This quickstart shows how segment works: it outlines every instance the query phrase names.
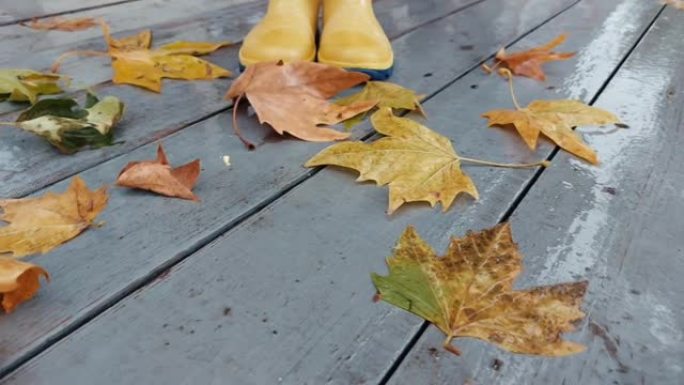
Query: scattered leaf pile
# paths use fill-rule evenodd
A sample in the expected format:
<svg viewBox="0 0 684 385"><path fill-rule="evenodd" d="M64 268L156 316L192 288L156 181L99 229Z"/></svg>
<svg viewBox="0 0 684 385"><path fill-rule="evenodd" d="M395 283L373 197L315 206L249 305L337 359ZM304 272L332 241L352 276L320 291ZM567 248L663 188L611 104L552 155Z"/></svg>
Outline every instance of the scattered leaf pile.
<svg viewBox="0 0 684 385"><path fill-rule="evenodd" d="M200 174L200 162L198 159L177 168L173 168L170 166L163 148L160 144L157 151L157 159L155 160L132 162L125 166L118 176L116 183L120 186L151 191L162 195L197 201L198 199L192 190Z"/></svg>
<svg viewBox="0 0 684 385"><path fill-rule="evenodd" d="M66 19L58 17L43 19L35 19L26 23L21 24L25 26L37 30L54 30L66 32L71 32L85 30L98 26L100 22L93 18L89 17Z"/></svg>
<svg viewBox="0 0 684 385"><path fill-rule="evenodd" d="M552 50L566 41L567 36L563 34L553 40L545 45L525 51L509 54L502 48L496 53L494 67L501 66L509 70L515 75L529 77L541 81L546 81L546 76L542 69L542 65L547 62L552 61L567 60L573 57L576 53L557 53ZM485 65L483 67L487 72L491 72L492 68Z"/></svg>
<svg viewBox="0 0 684 385"><path fill-rule="evenodd" d="M0 69L0 102L6 100L14 102L29 102L32 104L36 103L39 95L48 95L61 93L62 90L58 83L62 77L54 74L47 74L25 69Z"/></svg>
<svg viewBox="0 0 684 385"><path fill-rule="evenodd" d="M124 110L124 105L118 98L111 96L106 97L100 100L93 94L88 94L86 99L85 108L81 108L74 99L66 98L46 99L38 102L30 108L22 113L14 123L0 123L6 125L13 125L44 138L66 155L73 153L85 146L100 147L113 145L113 136L112 129L121 120Z"/></svg>
<svg viewBox="0 0 684 385"><path fill-rule="evenodd" d="M583 318L584 314L579 308L583 300L587 285L586 281L539 287L520 291L513 290L513 285L522 268L522 256L512 238L510 225L501 224L493 228L476 233L469 233L463 238L453 238L444 256L438 256L411 226L403 234L395 247L392 257L387 259L389 276L371 275L378 292L377 298L417 315L432 323L447 335L443 347L456 354L460 354L459 350L450 344L455 337L469 337L482 339L512 352L549 356L563 356L584 351L583 345L563 340L560 334L574 330L573 324Z"/></svg>
<svg viewBox="0 0 684 385"><path fill-rule="evenodd" d="M215 51L224 46L231 44L230 42L191 42L181 41L168 44L155 49L150 49L152 41L152 33L148 29L135 35L120 39L111 38L109 26L103 22L102 27L105 40L108 45L108 53L93 51L76 51L68 52L60 57L53 65L53 71L57 72L62 61L66 58L74 55L97 56L110 56L112 61L113 77L113 82L117 84L129 84L141 87L156 92L161 92L163 78L191 80L207 80L231 76L230 71L197 57L199 55L206 55Z"/></svg>

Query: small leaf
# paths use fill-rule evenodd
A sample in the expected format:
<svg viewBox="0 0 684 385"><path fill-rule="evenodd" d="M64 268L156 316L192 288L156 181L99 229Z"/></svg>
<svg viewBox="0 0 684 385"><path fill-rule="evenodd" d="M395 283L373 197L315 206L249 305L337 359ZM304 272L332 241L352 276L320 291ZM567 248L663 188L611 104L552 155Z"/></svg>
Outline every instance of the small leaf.
<svg viewBox="0 0 684 385"><path fill-rule="evenodd" d="M248 147L254 146L243 138L235 124L239 101L245 96L253 107L261 123L268 123L277 132L282 135L286 132L300 139L310 141L328 141L345 139L350 135L322 125L333 125L370 109L378 102L367 101L345 106L332 104L327 100L342 91L368 80L368 75L352 72L333 66L308 62L295 63L261 63L250 66L244 72L232 85L226 97L235 101L233 109L235 130Z"/></svg>
<svg viewBox="0 0 684 385"><path fill-rule="evenodd" d="M599 108L589 106L579 101L573 100L535 100L525 108L513 110L494 110L486 112L482 116L489 119L489 126L513 126L521 136L530 149L534 150L537 146L537 141L540 133L542 133L563 149L594 164L599 163L596 153L582 139L579 134L573 131L571 127L583 125L600 125L621 123L619 118L609 112Z"/></svg>
<svg viewBox="0 0 684 385"><path fill-rule="evenodd" d="M125 187L146 190L170 197L176 197L195 201L200 200L193 194L192 190L200 174L200 162L198 159L177 168L172 168L169 164L165 152L160 144L157 151L157 159L148 161L132 162L128 163L120 173L117 179L117 185Z"/></svg>
<svg viewBox="0 0 684 385"><path fill-rule="evenodd" d="M79 31L89 29L98 26L98 20L90 17L75 18L71 19L66 19L57 17L46 19L35 19L27 23L22 23L22 25L36 30L55 30L69 32Z"/></svg>
<svg viewBox="0 0 684 385"><path fill-rule="evenodd" d="M562 44L568 37L564 33L545 45L525 51L507 54L504 48L500 49L495 58L496 63L495 66L501 66L510 70L513 74L532 78L541 81L545 81L546 77L541 66L546 62L553 61L566 60L573 57L576 53L558 53L551 51L556 47Z"/></svg>
<svg viewBox="0 0 684 385"><path fill-rule="evenodd" d="M0 69L0 101L5 100L16 102L30 102L32 105L36 103L39 95L45 95L61 93L62 91L58 83L63 77L53 74L46 74L30 70L20 69Z"/></svg>
<svg viewBox="0 0 684 385"><path fill-rule="evenodd" d="M6 258L0 258L0 299L2 308L6 313L10 313L20 304L30 299L36 294L40 287L40 276L49 281L49 274L42 268L33 264Z"/></svg>
<svg viewBox="0 0 684 385"><path fill-rule="evenodd" d="M406 202L427 201L432 207L441 201L444 211L448 210L457 196L463 192L478 199L478 192L471 179L461 169L461 158L455 152L449 139L412 120L395 116L390 108L386 107L373 114L371 121L376 131L386 136L369 144L362 142L346 142L332 145L316 155L306 163L307 167L326 165L334 165L354 169L360 172L358 181L373 180L379 185L389 185L389 202L388 213L392 213Z"/></svg>
<svg viewBox="0 0 684 385"><path fill-rule="evenodd" d="M438 256L412 227L407 228L395 247L392 257L387 259L389 276L371 275L380 299L414 314L432 323L448 336L443 345L449 351L460 355L460 350L450 344L453 338L460 337L477 338L494 344L511 352L547 356L562 356L579 353L586 349L583 345L563 340L560 334L574 330L573 324L584 318L585 314L579 309L587 288L587 281L538 287L519 291L513 290L513 285L522 268L522 256L512 238L510 227L507 223L476 233L469 232L464 238L453 238L444 256Z"/></svg>
<svg viewBox="0 0 684 385"><path fill-rule="evenodd" d="M15 123L4 123L10 125L14 125L27 131L43 137L62 152L68 154L73 153L86 146L98 147L109 146L113 144L113 136L112 129L122 118L124 110L124 105L117 97L109 96L99 100L93 95L88 95L86 104L96 103L85 109L79 107L75 100L66 98L41 100L20 115Z"/></svg>
<svg viewBox="0 0 684 385"><path fill-rule="evenodd" d="M398 110L410 110L408 111L418 110L421 114L425 115L420 102L421 97L414 91L389 82L373 81L368 81L363 90L357 93L335 101L335 105L348 106L356 103L372 101L377 101L377 108L387 107ZM365 112L345 121L345 128L350 129L365 119L367 112Z"/></svg>
<svg viewBox="0 0 684 385"><path fill-rule="evenodd" d="M91 191L79 176L73 178L72 183L64 193L58 194L48 192L41 197L17 199L0 200L0 208L4 211L0 219L10 224L0 228L0 254L10 253L15 258L38 253L45 253L78 235L92 225L93 221L106 206L108 199L106 188L101 188L96 191Z"/></svg>

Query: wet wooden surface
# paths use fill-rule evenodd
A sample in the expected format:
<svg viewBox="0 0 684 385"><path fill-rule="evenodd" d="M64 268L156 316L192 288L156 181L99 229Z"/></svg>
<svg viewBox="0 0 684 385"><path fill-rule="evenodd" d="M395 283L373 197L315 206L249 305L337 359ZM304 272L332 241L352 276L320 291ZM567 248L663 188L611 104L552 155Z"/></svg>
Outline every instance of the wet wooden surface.
<svg viewBox="0 0 684 385"><path fill-rule="evenodd" d="M684 271L684 244L680 239L683 187L681 144L684 110L684 14L650 0L429 0L377 0L377 15L392 39L397 61L393 81L426 94L427 125L452 139L458 152L471 157L521 163L549 156L555 163L547 170L511 170L465 167L480 189L481 201L460 198L448 213L419 204L406 206L390 217L385 214L387 189L355 183L356 173L333 169L308 170L301 165L325 145L275 137L248 116L241 120L243 131L259 145L255 152L247 152L230 128L230 103L221 99L231 80L211 82L165 82L161 96L109 82L108 62L95 59L71 62L64 70L104 95L118 95L129 105L119 133L125 144L65 157L35 138L16 130L0 131L0 197L16 197L65 189L70 175L79 174L91 185L110 184L128 161L151 158L158 143L163 143L173 163L200 158L204 167L196 192L203 202L193 203L113 188L103 228L93 229L45 256L30 258L49 270L55 279L13 314L0 316L0 375L6 384L140 383L155 384L681 384L682 376L684 313L680 278ZM527 256L520 287L578 279L590 279L586 320L570 338L588 345L587 353L558 360L511 355L479 341L456 340L464 355L457 358L439 350L442 335L416 317L370 299L374 291L368 274L385 271L384 258L405 226L411 223L437 250L446 246L449 236L491 226L509 217L522 252ZM517 95L523 104L538 98L577 98L617 112L631 128L606 135L594 127L582 129L585 139L597 149L603 165L591 167L543 142L534 154L511 132L485 128L481 112L510 105L506 84L498 77L484 75L477 67L501 46L522 49L541 44L564 31L571 35L563 50L579 51L576 59L547 66L547 83L517 79ZM180 1L141 0L73 12L106 17L120 35L151 27L158 43L182 39L239 41L263 13L264 2L203 0L197 8ZM57 54L68 49L103 49L97 30L77 34L42 33L54 43L48 44L34 32L10 23L1 27L2 67L46 68ZM237 46L210 56L210 60L234 70ZM366 122L353 133L363 138L372 130ZM4 104L5 119L17 113ZM230 154L232 165L228 168L220 158ZM24 45L28 54L11 55Z"/></svg>

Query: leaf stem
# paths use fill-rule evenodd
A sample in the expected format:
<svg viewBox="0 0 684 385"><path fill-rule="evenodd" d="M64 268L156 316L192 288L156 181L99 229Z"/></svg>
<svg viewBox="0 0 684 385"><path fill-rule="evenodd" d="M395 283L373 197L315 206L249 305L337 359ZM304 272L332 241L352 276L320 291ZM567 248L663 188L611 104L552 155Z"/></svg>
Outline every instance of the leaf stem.
<svg viewBox="0 0 684 385"><path fill-rule="evenodd" d="M247 139L243 137L238 125L237 120L237 113L240 101L242 100L243 94L240 94L235 101L233 107L232 120L234 131L236 135L250 151L255 149L255 145Z"/></svg>
<svg viewBox="0 0 684 385"><path fill-rule="evenodd" d="M456 347L452 345L451 344L452 339L455 337L448 335L443 344L443 348L448 351L455 355L460 356L461 355L461 351Z"/></svg>
<svg viewBox="0 0 684 385"><path fill-rule="evenodd" d="M77 56L100 57L105 56L109 57L110 55L106 52L90 50L78 50L74 51L69 51L59 56L53 63L51 67L51 72L55 73L59 72L60 67L64 60L72 56Z"/></svg>
<svg viewBox="0 0 684 385"><path fill-rule="evenodd" d="M0 126L11 126L16 127L17 125L17 123L15 122L0 122Z"/></svg>
<svg viewBox="0 0 684 385"><path fill-rule="evenodd" d="M466 162L479 165L495 167L508 168L524 168L545 167L549 167L551 163L547 160L531 163L516 164L485 161L481 160L464 157L459 157L460 160Z"/></svg>
<svg viewBox="0 0 684 385"><path fill-rule="evenodd" d="M513 76L510 70L506 68L500 68L498 71L501 75L506 77L508 81L509 86L509 90L513 103L517 110L521 110L522 108L518 102L516 96L514 92L513 81Z"/></svg>

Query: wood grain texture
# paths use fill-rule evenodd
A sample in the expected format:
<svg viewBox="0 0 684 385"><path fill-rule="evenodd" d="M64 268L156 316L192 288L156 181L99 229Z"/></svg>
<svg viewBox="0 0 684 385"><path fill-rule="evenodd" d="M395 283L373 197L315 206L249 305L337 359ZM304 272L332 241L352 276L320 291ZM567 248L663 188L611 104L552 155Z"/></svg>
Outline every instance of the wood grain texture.
<svg viewBox="0 0 684 385"><path fill-rule="evenodd" d="M289 193L112 308L9 377L7 383L21 384L48 378L53 384L67 383L75 378L93 378L112 383L142 382L147 383L222 383L348 384L377 382L421 323L412 316L370 301L373 292L368 273L385 271L383 258L406 224L413 224L438 249L445 246L449 236L495 223L534 173L530 170L501 170L467 167L482 192L482 201L459 200L451 211L444 215L420 205L410 205L389 219L385 214L387 190L353 183L354 174L328 168ZM258 199L267 180L259 173L269 173L273 184L282 184L272 191L282 190L297 172L291 162L302 161L318 147L295 141L267 141L254 153L239 152L239 143L232 138L231 158L236 167L218 178L210 165L197 189L205 207L185 209L171 202L154 204L154 199L140 196L139 205L129 198L127 212L136 213L123 220L107 211L109 231L124 232L129 246L123 251L119 242L106 270L120 269L98 283L106 282L108 293L115 291L114 276L128 273L129 280L141 272L122 265L125 260L141 261L133 256L144 255L148 267L182 248L179 243L192 232L224 231L209 222L235 218L234 198ZM485 129L478 113L509 102L504 81L475 71L426 102L431 127L454 139L456 148L465 155L497 160L528 161L549 153L553 147L545 143L537 154L530 154L517 137ZM592 23L596 13L610 14L611 8L595 4L578 12L572 8L513 47L534 46L573 22L580 31L568 49L590 49L593 41L602 35L603 25ZM481 6L489 10L455 15L447 27L479 25L506 10L491 1ZM91 232L59 250L59 257L72 259L66 265L75 266L80 253L71 248L108 243L112 233ZM439 31L432 25L433 46L422 39L412 46L413 53L430 64L429 52L440 52L438 35L447 43L449 31ZM642 31L637 27L614 43L621 48L599 59L618 63ZM553 96L546 84L521 81L518 92L521 99ZM596 93L612 70L605 66L603 80L591 72L577 80L589 96ZM632 8L642 30L655 15L657 7ZM188 132L197 132L206 125L199 124L196 131L185 131L164 143L169 153L181 147ZM246 185L230 177L240 171L252 176L248 191L230 194L231 188ZM559 79L582 70L573 65L556 67L551 79ZM50 305L51 291L19 311ZM149 240L150 232L133 232L132 219L162 235ZM394 80L410 87L409 67ZM205 135L207 153L213 153L216 137ZM93 170L82 175L88 180L97 180ZM104 258L88 258L91 268ZM186 241L186 248L192 251L192 241ZM115 169L112 161L103 165ZM542 12L539 2L533 9Z"/></svg>
<svg viewBox="0 0 684 385"><path fill-rule="evenodd" d="M464 357L430 354L430 348L439 346L442 337L432 326L390 384L413 384L430 379L435 384L451 384L468 379L477 384L652 384L681 385L684 330L684 287L680 284L684 269L681 230L684 210L680 202L684 188L683 162L684 100L684 43L680 37L684 34L681 15L668 8L598 99L596 106L619 112L631 128L604 134L597 128L587 128L587 140L605 158L600 167L591 167L561 152L554 158L554 167L545 171L513 215L511 222L520 247L527 256L523 285L582 279L590 279L590 285L584 308L589 316L573 339L589 346L584 354L556 360L510 355L493 348L482 348L479 343L463 343ZM495 358L502 362L498 372L489 366Z"/></svg>
<svg viewBox="0 0 684 385"><path fill-rule="evenodd" d="M93 151L83 151L68 157L63 156L40 138L19 130L8 129L0 132L0 160L0 197L16 197L24 195L109 159L184 128L187 124L201 120L232 105L222 98L231 83L227 78L215 81L186 82L165 80L163 94L156 94L129 86L118 86L108 83L94 89L101 95L113 95L121 98L127 105L125 117L117 129L116 139L124 143L115 146ZM212 14L209 21L199 20L191 25L170 26L168 30L161 27L155 36L162 42L184 39L205 40L240 39L258 19L252 21L226 25L226 20L244 20L245 16L255 12L255 6L245 4ZM391 36L398 36L429 21L459 9L476 0L451 0L447 2L432 0L410 7L411 11L397 14L386 8L378 8L378 16ZM232 69L237 69L237 47L229 47L209 56L209 60ZM80 71L92 75L99 67L84 66ZM108 77L111 70L106 60L100 63ZM5 118L12 121L15 115L9 115ZM425 3L432 3L432 8ZM406 13L411 16L402 17Z"/></svg>
<svg viewBox="0 0 684 385"><path fill-rule="evenodd" d="M33 0L11 1L3 0L2 7L0 10L0 26L19 22L24 20L68 13L74 13L86 9L98 8L110 6L122 3L132 3L140 0L90 0L86 2L82 0Z"/></svg>
<svg viewBox="0 0 684 385"><path fill-rule="evenodd" d="M34 320L30 323L12 322L9 317L0 318L0 324L17 326L23 330L1 328L0 358L3 364L8 365L27 352L38 347L52 336L95 312L105 304L146 279L150 275L188 253L217 235L259 205L309 173L300 167L304 160L324 146L296 141L284 140L266 134L271 130L256 125L252 117L241 124L268 147L249 153L230 130L228 114L223 113L212 119L193 126L164 142L169 154L184 154L190 159L202 155L204 168L198 189L207 189L200 196L203 204L186 206L156 197L148 197L155 205L132 199L141 195L115 189L112 194L121 194L118 205L113 197L105 220L116 235L110 238L111 233L90 232L82 237L96 236L79 247L82 253L66 248L57 250L61 257L41 259L48 269L58 270L55 274L64 275L65 280L59 282L65 286L54 292L69 298L75 308L69 310L62 301L47 301L42 304L51 308L34 308ZM477 18L470 24L469 19L505 12L514 13L513 8L502 10L503 0L484 7L484 3L440 21L438 26L427 25L401 37L394 52L406 57L416 54L426 57L440 55L433 47L423 53L423 40L412 37L427 28L440 35L441 42L445 43L477 25ZM480 57L491 54L508 39L536 24L513 24L507 37L484 35L480 48L469 51L450 64L453 71L451 78L458 76L474 65ZM112 183L119 170L129 161L149 158L157 144L151 144L123 157L117 158L83 174L94 184ZM413 73L408 66L393 79L408 86L423 86L424 92L433 92L443 87L438 78L432 83L424 79L421 72ZM182 107L199 83L175 82L186 87L170 92L178 102L174 105L164 105L169 111ZM127 126L137 130L144 130L155 117L146 117L146 105L138 106L139 124ZM79 278L66 279L67 272L77 272L66 266L105 274L108 278L97 277L91 280L79 272ZM240 168L227 169L220 159L226 153ZM98 150L77 155L91 154L95 161L105 161L109 155ZM97 253L97 258L86 249L99 249L105 241L111 242L112 247ZM150 240L149 229L159 225L159 242ZM542 7L539 14L540 20L554 13ZM119 87L116 92L143 92L130 87ZM57 162L45 161L43 167L60 166ZM186 219L169 221L169 215L179 215ZM121 253L122 242L134 248ZM21 177L32 178L33 172L23 171ZM18 153L35 145L20 147L14 148ZM430 20L414 13L414 20ZM130 209L132 214L122 214L117 211ZM451 27L454 22L461 26L458 30ZM515 0L526 5L531 0ZM386 21L387 30L392 29L390 21ZM110 265L94 267L92 263ZM406 39L412 39L410 44L401 42ZM204 185L203 180L216 182ZM422 6L415 9L431 10ZM71 158L61 158L60 163ZM556 13L561 5L555 5ZM28 306L21 309L31 311Z"/></svg>

